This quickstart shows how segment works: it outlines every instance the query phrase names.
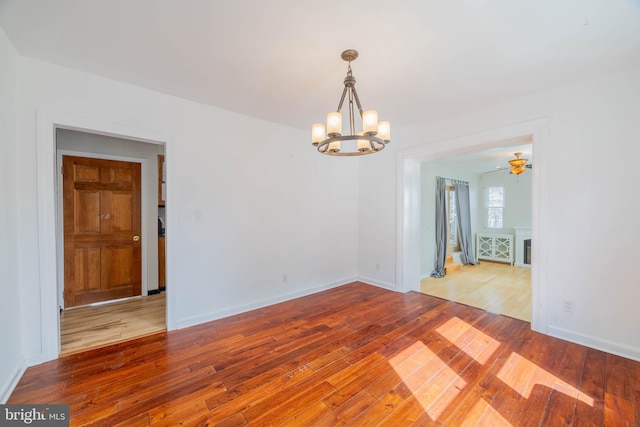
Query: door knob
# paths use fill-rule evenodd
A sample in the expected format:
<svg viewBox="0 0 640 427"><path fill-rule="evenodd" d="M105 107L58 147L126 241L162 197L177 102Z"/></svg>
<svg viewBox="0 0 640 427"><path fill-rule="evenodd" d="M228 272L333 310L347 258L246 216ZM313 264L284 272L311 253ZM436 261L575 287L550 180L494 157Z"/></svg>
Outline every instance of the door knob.
<svg viewBox="0 0 640 427"><path fill-rule="evenodd" d="M133 238L132 238L134 242L138 242L140 240L140 236L136 235L134 235Z"/></svg>

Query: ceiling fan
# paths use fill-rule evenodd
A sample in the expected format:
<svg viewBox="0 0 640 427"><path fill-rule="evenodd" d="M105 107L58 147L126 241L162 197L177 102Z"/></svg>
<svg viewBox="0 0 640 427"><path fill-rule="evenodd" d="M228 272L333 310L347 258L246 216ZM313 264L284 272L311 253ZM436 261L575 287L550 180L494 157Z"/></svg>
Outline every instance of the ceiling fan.
<svg viewBox="0 0 640 427"><path fill-rule="evenodd" d="M521 158L522 152L514 152L515 158L508 161L509 166L495 166L494 170L488 171L487 173L495 172L500 171L509 170L511 174L518 175L522 173L527 169L532 169L533 165L529 163L527 163L528 159Z"/></svg>
<svg viewBox="0 0 640 427"><path fill-rule="evenodd" d="M507 162L511 165L510 172L512 174L518 175L522 173L526 170L526 166L528 159L521 158L522 152L516 152L515 154L514 152L515 158L515 159L510 160Z"/></svg>

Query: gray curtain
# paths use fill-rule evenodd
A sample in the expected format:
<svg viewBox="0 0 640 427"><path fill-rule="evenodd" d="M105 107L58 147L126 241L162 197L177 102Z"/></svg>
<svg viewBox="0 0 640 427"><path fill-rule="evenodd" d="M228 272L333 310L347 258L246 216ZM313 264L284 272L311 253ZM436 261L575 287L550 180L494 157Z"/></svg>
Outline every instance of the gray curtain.
<svg viewBox="0 0 640 427"><path fill-rule="evenodd" d="M443 278L445 275L444 271L446 255L447 241L447 219L446 196L446 178L437 177L436 188L436 192L435 227L435 268L429 276L437 278Z"/></svg>
<svg viewBox="0 0 640 427"><path fill-rule="evenodd" d="M470 212L469 189L468 183L454 180L455 199L457 215L458 233L458 238L461 249L461 261L463 265L475 265L480 263L475 260L473 252L472 238L470 218Z"/></svg>

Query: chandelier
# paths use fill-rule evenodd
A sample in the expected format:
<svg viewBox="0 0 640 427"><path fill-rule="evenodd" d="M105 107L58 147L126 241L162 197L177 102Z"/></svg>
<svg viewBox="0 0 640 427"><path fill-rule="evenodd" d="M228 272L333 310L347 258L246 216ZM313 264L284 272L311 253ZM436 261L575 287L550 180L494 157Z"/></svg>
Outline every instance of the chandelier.
<svg viewBox="0 0 640 427"><path fill-rule="evenodd" d="M518 152L513 154L517 157L516 158L508 161L511 166L510 173L513 174L518 175L524 172L525 170L525 164L527 163L527 159L523 159L519 157L523 154L520 152Z"/></svg>
<svg viewBox="0 0 640 427"><path fill-rule="evenodd" d="M342 51L341 58L348 63L347 75L344 80L344 89L336 111L327 114L327 125L320 123L312 124L312 144L317 147L318 151L323 154L338 156L351 156L371 154L382 150L390 141L390 123L386 121L378 121L378 113L374 110L363 111L360 101L355 88L356 78L352 75L351 64L358 56L358 52L352 49ZM349 134L342 135L342 117L341 110L346 97L348 104L348 118ZM356 131L356 125L354 101L357 107L362 125L362 130Z"/></svg>

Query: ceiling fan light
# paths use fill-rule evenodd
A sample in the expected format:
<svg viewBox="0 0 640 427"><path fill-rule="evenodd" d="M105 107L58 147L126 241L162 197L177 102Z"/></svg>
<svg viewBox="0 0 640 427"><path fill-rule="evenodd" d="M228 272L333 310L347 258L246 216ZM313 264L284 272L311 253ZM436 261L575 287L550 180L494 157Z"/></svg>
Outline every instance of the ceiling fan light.
<svg viewBox="0 0 640 427"><path fill-rule="evenodd" d="M522 173L526 170L526 168L522 166L517 166L512 168L511 167L510 173L513 174L518 175Z"/></svg>
<svg viewBox="0 0 640 427"><path fill-rule="evenodd" d="M508 163L512 166L511 173L514 174L518 175L525 171L525 164L527 163L527 159L524 159L520 158L521 152L518 152L513 154L517 157L516 158L508 161Z"/></svg>

